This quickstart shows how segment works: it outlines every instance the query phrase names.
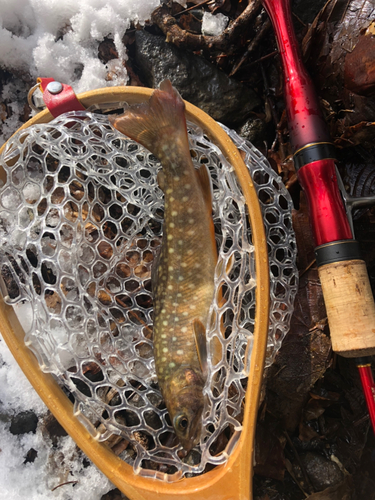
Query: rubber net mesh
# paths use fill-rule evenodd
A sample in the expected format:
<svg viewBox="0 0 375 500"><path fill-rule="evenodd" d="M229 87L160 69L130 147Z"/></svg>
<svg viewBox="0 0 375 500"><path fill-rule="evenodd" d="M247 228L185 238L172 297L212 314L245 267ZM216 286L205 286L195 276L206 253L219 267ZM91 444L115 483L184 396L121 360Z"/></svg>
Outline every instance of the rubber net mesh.
<svg viewBox="0 0 375 500"><path fill-rule="evenodd" d="M205 471L208 464L223 464L239 438L247 379L245 353L251 354L254 327L256 278L251 231L243 196L232 167L221 152L196 125L189 123L189 135L193 160L197 167L204 163L209 167L213 185L213 212L219 257L215 277L216 289L207 330L209 376L205 389L205 405L201 443L184 458L174 433L157 382L153 357L151 268L161 243L163 227L163 194L155 180L160 164L152 154L111 127L106 117L98 113L67 113L47 124L35 125L19 132L9 141L1 158L1 164L6 172L6 180L0 192L0 264L4 299L9 305L23 304L26 343L35 354L42 370L54 374L74 398L74 412L98 440L126 439L129 443L120 456L134 467L136 473L168 481ZM285 188L259 152L233 132L225 129L241 150L258 190L267 233L271 278L271 305L267 363L272 361L288 329L297 282L295 239L291 223L291 201ZM222 345L222 359L214 367L210 355L216 337Z"/></svg>

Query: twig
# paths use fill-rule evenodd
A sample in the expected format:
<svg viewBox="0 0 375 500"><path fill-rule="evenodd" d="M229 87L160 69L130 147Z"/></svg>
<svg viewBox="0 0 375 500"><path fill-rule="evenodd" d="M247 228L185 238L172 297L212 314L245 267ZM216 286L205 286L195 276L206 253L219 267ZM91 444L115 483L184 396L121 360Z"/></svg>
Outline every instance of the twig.
<svg viewBox="0 0 375 500"><path fill-rule="evenodd" d="M213 1L211 0L203 0L203 1L190 7L183 10L175 14L174 17L178 16L185 13L200 7Z"/></svg>
<svg viewBox="0 0 375 500"><path fill-rule="evenodd" d="M303 22L298 15L293 12L292 14L298 21L303 27L306 27L306 23Z"/></svg>
<svg viewBox="0 0 375 500"><path fill-rule="evenodd" d="M241 59L235 66L232 70L229 76L232 76L237 72L244 62L247 59L251 52L253 52L265 34L270 28L271 27L271 23L269 19L266 19L266 20L263 24L261 29L258 32L254 38L250 43L247 49L243 55Z"/></svg>
<svg viewBox="0 0 375 500"><path fill-rule="evenodd" d="M315 491L309 479L305 469L301 461L298 453L287 431L285 429L284 434L288 442L288 443L292 449L296 459L301 469L305 482L309 489L311 493Z"/></svg>
<svg viewBox="0 0 375 500"><path fill-rule="evenodd" d="M304 270L299 274L299 278L300 278L313 266L316 261L316 259L315 259L313 260L312 260Z"/></svg>
<svg viewBox="0 0 375 500"><path fill-rule="evenodd" d="M261 8L260 0L250 0L248 5L244 11L225 29L221 35L213 36L207 36L189 33L178 25L177 21L170 13L166 5L162 5L155 9L151 16L151 21L160 28L166 36L167 42L171 42L178 47L186 48L192 51L199 50L213 50L228 51L228 46L246 31L247 27L258 13Z"/></svg>
<svg viewBox="0 0 375 500"><path fill-rule="evenodd" d="M305 492L300 483L297 479L293 471L293 469L292 465L289 460L286 459L285 462L287 471L288 471L292 478L295 482L301 491L305 496L307 499L310 495Z"/></svg>
<svg viewBox="0 0 375 500"><path fill-rule="evenodd" d="M276 138L271 148L271 151L274 151L275 144L278 142L281 155L283 162L285 159L285 151L282 139L281 125L282 121L279 122L278 119L273 100L272 100L270 92L266 74L263 65L261 65L261 70L264 83L265 90L266 96L266 103L268 103L271 113L276 129Z"/></svg>
<svg viewBox="0 0 375 500"><path fill-rule="evenodd" d="M247 68L249 68L263 62L264 61L268 59L273 57L278 54L278 51L274 51L270 53L264 56L263 56L252 62L247 65Z"/></svg>
<svg viewBox="0 0 375 500"><path fill-rule="evenodd" d="M74 481L68 481L60 484L56 486L51 490L52 492L56 490L58 488L65 485L72 484L74 485L78 483L78 481L76 480Z"/></svg>

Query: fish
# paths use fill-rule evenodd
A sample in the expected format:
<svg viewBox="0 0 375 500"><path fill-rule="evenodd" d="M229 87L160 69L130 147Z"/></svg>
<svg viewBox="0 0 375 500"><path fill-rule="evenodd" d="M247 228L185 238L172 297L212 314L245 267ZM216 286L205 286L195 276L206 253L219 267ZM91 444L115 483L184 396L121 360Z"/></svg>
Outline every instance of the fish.
<svg viewBox="0 0 375 500"><path fill-rule="evenodd" d="M122 115L109 118L113 126L120 132L141 144L159 159L162 167L157 176L158 183L164 194L164 219L161 249L152 270L153 312L153 334L155 367L159 385L175 432L184 450L188 453L199 442L202 429L202 415L204 404L203 388L207 378L207 352L206 329L210 307L214 297L214 281L215 267L218 259L212 211L212 185L208 168L203 164L198 170L194 167L190 153L185 115L185 105L181 97L169 80L164 80L146 103L130 105Z"/></svg>

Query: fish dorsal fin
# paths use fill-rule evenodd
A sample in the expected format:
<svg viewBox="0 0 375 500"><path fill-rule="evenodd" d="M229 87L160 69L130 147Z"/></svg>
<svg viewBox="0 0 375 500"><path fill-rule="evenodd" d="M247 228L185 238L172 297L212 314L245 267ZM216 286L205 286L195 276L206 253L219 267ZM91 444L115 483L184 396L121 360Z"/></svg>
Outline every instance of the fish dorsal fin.
<svg viewBox="0 0 375 500"><path fill-rule="evenodd" d="M196 172L202 191L203 196L208 210L211 215L212 209L212 205L213 193L211 179L208 168L205 164L202 164L200 168Z"/></svg>
<svg viewBox="0 0 375 500"><path fill-rule="evenodd" d="M178 91L174 88L169 80L164 80L151 96L148 102L132 105L127 108L122 116L108 116L109 120L114 127L122 133L132 139L140 143L157 156L160 156L161 135L168 138L177 134L182 138L186 138L187 144L187 137L185 115L184 116L185 105Z"/></svg>
<svg viewBox="0 0 375 500"><path fill-rule="evenodd" d="M205 376L206 378L208 369L207 362L207 352L206 333L206 329L203 324L198 318L193 321L193 327L195 340L198 358L204 378Z"/></svg>

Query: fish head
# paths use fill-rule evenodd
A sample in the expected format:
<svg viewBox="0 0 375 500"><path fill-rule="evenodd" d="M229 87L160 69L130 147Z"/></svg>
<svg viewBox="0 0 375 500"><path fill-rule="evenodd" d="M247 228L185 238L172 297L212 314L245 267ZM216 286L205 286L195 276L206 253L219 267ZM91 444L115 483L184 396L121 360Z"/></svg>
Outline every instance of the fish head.
<svg viewBox="0 0 375 500"><path fill-rule="evenodd" d="M201 433L202 423L201 421L204 403L203 392L203 387L204 383L201 374L191 368L182 370L181 376L174 378L180 381L180 387L175 387L174 396L171 401L168 409L173 426L177 436L185 451L189 452L199 441Z"/></svg>

